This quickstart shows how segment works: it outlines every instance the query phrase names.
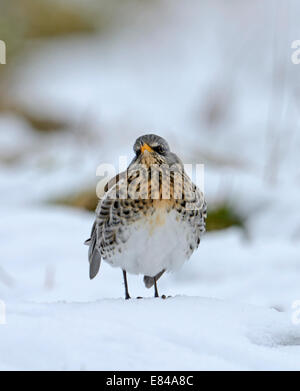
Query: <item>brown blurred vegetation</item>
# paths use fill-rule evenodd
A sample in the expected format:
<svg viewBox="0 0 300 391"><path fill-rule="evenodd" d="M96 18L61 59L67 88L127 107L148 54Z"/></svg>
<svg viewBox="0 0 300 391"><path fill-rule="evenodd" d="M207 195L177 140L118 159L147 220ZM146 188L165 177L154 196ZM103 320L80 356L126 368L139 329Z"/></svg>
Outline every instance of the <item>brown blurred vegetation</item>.
<svg viewBox="0 0 300 391"><path fill-rule="evenodd" d="M26 120L33 129L39 131L48 131L65 129L67 120L62 122L50 116L41 115L37 112L33 113L23 107L18 103L12 100L10 93L10 79L14 70L14 63L20 56L26 56L27 49L34 47L31 43L37 39L41 40L64 35L78 33L91 33L96 31L97 27L95 22L84 10L69 3L55 0L18 0L14 1L6 0L1 0L0 27L0 38L6 43L7 53L7 65L0 68L0 112L8 112L13 113Z"/></svg>
<svg viewBox="0 0 300 391"><path fill-rule="evenodd" d="M129 11L134 7L149 6L149 2L136 0L116 0L112 1L102 0L81 2L77 1L55 0L0 0L0 39L6 43L7 55L7 65L0 67L0 112L10 112L26 120L33 130L45 132L67 129L70 119L66 118L62 120L53 117L53 113L46 113L40 114L37 110L33 112L14 101L10 94L10 79L13 78L14 66L19 59L24 57L33 50L38 50L43 41L60 38L76 34L103 34L114 33L122 28L122 21L126 20L125 9ZM151 6L157 2L153 1Z"/></svg>

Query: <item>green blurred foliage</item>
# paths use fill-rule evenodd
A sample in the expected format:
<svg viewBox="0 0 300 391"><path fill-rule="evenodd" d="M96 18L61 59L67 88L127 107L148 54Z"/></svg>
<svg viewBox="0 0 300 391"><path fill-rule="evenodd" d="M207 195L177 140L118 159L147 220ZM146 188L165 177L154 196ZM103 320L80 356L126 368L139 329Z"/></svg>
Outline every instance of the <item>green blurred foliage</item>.
<svg viewBox="0 0 300 391"><path fill-rule="evenodd" d="M206 223L206 231L212 231L225 229L234 226L242 228L244 227L244 220L229 204L223 203L224 204L214 206L214 207L208 209L208 215Z"/></svg>

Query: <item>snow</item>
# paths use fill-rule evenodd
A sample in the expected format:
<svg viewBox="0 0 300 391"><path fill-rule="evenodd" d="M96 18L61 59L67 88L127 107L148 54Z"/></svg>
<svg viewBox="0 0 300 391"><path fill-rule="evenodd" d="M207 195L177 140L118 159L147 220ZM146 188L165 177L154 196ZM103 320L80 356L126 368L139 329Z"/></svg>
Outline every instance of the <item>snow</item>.
<svg viewBox="0 0 300 391"><path fill-rule="evenodd" d="M29 303L13 306L8 310L9 323L2 328L0 337L2 352L7 352L1 359L4 368L18 369L57 370L209 370L299 370L299 329L292 327L287 316L274 310L214 299L195 297L177 296L166 300L158 299L150 299L126 301L122 299L104 299L90 303L62 302L43 304ZM11 349L11 334L15 336L14 344L23 349Z"/></svg>
<svg viewBox="0 0 300 391"><path fill-rule="evenodd" d="M132 21L131 28L106 40L99 37L79 37L46 43L24 61L15 76L11 96L37 112L54 113L60 118L71 115L71 130L62 133L38 134L22 119L13 115L0 114L0 300L6 304L6 324L0 324L0 369L117 370L149 369L168 370L300 370L300 325L295 319L299 299L300 245L300 184L299 155L300 139L297 101L293 100L300 70L289 62L290 40L295 39L297 22L290 23L286 16L279 24L272 1L254 1L235 11L237 2L230 6L220 1L196 2L190 7L165 0L158 15L153 9L143 18ZM130 295L146 297L125 302L122 273L103 262L96 278L90 282L88 275L87 247L82 244L89 236L94 217L93 213L49 205L48 201L96 185L96 168L102 162L117 164L119 155L127 155L131 161L133 141L142 133L155 131L166 138L185 163L205 163L205 193L209 205L224 201L229 202L245 219L245 231L235 228L206 234L202 239L198 250L179 271L164 274L158 283L159 293L173 296L165 300L153 298L153 291L145 288L141 276L128 276ZM200 114L210 92L224 94L230 111L219 128L208 129ZM286 71L286 89L272 88L272 74L280 71L277 64L284 64ZM273 43L281 30L287 33L274 49ZM292 2L290 13L294 17L297 4Z"/></svg>
<svg viewBox="0 0 300 391"><path fill-rule="evenodd" d="M103 263L98 276L91 282L88 277L87 248L82 244L94 218L92 214L60 208L42 207L14 210L18 220L12 220L10 212L4 213L1 228L1 265L8 274L9 283L0 284L0 296L6 303L6 325L0 325L0 369L45 370L248 370L299 370L300 344L300 325L293 324L291 304L298 292L298 253L296 246L273 242L266 245L258 240L255 244L247 243L239 231L229 230L225 233L207 234L200 245L200 249L179 273L164 275L159 282L159 293L174 296L166 299L154 299L152 289L145 288L141 277L128 275L129 287L132 297L141 296L146 298L127 301L123 300L124 290L121 272Z"/></svg>

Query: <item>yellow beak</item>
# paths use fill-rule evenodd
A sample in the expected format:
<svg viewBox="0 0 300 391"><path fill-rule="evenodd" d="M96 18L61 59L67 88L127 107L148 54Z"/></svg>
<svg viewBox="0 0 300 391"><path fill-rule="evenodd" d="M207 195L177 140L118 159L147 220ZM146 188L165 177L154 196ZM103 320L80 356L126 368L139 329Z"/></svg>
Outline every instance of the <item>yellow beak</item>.
<svg viewBox="0 0 300 391"><path fill-rule="evenodd" d="M141 147L141 151L143 154L145 150L150 151L148 152L153 152L153 149L147 144L143 144Z"/></svg>

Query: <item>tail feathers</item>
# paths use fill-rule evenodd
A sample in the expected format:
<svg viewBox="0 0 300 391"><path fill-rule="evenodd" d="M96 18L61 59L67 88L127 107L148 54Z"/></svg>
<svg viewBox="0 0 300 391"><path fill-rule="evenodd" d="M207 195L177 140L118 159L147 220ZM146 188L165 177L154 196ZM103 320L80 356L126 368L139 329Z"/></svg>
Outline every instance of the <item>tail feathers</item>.
<svg viewBox="0 0 300 391"><path fill-rule="evenodd" d="M93 279L97 274L99 270L101 262L101 255L97 247L97 227L95 222L92 229L91 238L85 241L85 244L89 246L89 250L88 255L90 266L89 271L89 275L90 279Z"/></svg>
<svg viewBox="0 0 300 391"><path fill-rule="evenodd" d="M90 279L93 279L97 274L99 270L101 262L101 256L97 249L94 249L92 256L90 259L90 264L89 275Z"/></svg>
<svg viewBox="0 0 300 391"><path fill-rule="evenodd" d="M147 288L151 288L154 284L154 277L157 280L162 276L165 271L166 270L163 270L160 272L155 276L153 277L148 276L144 276L144 283Z"/></svg>

